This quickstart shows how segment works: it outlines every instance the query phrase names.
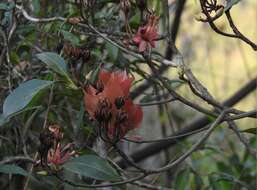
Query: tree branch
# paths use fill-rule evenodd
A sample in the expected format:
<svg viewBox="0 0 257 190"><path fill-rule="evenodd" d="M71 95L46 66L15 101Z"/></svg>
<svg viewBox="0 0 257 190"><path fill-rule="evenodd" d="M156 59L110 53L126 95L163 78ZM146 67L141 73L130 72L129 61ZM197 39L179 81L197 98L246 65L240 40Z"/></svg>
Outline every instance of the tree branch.
<svg viewBox="0 0 257 190"><path fill-rule="evenodd" d="M187 136L184 136L185 133L189 133L196 130L203 128L210 123L210 122L209 118L205 116L202 116L195 119L190 123L184 126L181 130L177 132L177 133L173 135L176 136L182 135L182 136L175 139L173 139L149 145L134 152L130 155L130 158L132 158L134 162L139 162L143 160L148 157L158 153L163 150L170 147L171 146L175 145L178 141L183 139L187 137ZM256 89L257 84L256 83L257 78L254 78L235 93L229 98L222 103L222 105L227 106L232 106L237 103L241 100L251 92ZM125 162L121 159L116 163L122 168L126 168L127 166Z"/></svg>

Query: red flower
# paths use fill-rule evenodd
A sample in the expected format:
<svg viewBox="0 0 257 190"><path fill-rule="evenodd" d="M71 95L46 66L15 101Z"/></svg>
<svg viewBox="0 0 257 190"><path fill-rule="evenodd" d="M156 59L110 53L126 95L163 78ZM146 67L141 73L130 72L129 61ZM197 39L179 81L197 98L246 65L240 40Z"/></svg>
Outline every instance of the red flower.
<svg viewBox="0 0 257 190"><path fill-rule="evenodd" d="M73 156L75 155L75 151L71 149L72 145L73 144L67 144L62 150L60 143L58 143L56 149L50 149L48 153L47 160L48 163L50 164L59 165L63 164L67 161Z"/></svg>
<svg viewBox="0 0 257 190"><path fill-rule="evenodd" d="M129 131L138 127L141 122L143 114L141 108L133 103L129 96L129 91L134 78L129 78L126 72L109 72L101 70L99 74L98 79L95 86L87 86L84 90L84 100L86 109L89 114L93 119L97 120L101 128L107 131L108 136L113 139L114 138L120 138L124 136Z"/></svg>
<svg viewBox="0 0 257 190"><path fill-rule="evenodd" d="M156 27L157 23L158 23L159 17L152 15L150 17L149 15L148 23L144 26L139 28L136 35L134 36L133 41L138 47L139 48L139 52L144 52L144 51L149 49L149 44L153 49L155 46L155 41L157 40L158 36L158 35Z"/></svg>

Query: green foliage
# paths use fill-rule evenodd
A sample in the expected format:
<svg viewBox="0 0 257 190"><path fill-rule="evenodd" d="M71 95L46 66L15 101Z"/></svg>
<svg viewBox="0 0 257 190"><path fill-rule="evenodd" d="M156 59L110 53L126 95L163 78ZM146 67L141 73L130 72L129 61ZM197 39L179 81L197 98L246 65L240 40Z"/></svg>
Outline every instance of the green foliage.
<svg viewBox="0 0 257 190"><path fill-rule="evenodd" d="M13 3L0 3L0 10L10 11L11 10L15 7L15 4Z"/></svg>
<svg viewBox="0 0 257 190"><path fill-rule="evenodd" d="M188 169L183 169L185 170L181 170L176 176L175 183L175 189L181 190L185 190L189 188L189 178L190 170Z"/></svg>
<svg viewBox="0 0 257 190"><path fill-rule="evenodd" d="M255 134L256 136L257 132L257 128L250 128L243 130L240 132L246 133Z"/></svg>
<svg viewBox="0 0 257 190"><path fill-rule="evenodd" d="M168 82L170 86L170 87L175 89L179 87L186 82L184 82L184 81L176 79L172 79L174 80L169 80Z"/></svg>
<svg viewBox="0 0 257 190"><path fill-rule="evenodd" d="M34 178L34 180L36 179L27 172L27 171L20 167L16 165L5 164L1 164L0 167L0 173L9 174L20 175L28 177L32 177L33 180Z"/></svg>
<svg viewBox="0 0 257 190"><path fill-rule="evenodd" d="M65 40L69 41L70 43L76 46L79 46L80 45L80 41L79 37L70 32L63 30L61 31L63 36Z"/></svg>
<svg viewBox="0 0 257 190"><path fill-rule="evenodd" d="M55 72L61 76L66 77L68 77L67 68L66 64L64 59L57 54L52 52L47 52L43 53L37 54L37 58L39 59L47 65L51 70Z"/></svg>
<svg viewBox="0 0 257 190"><path fill-rule="evenodd" d="M92 178L99 180L110 181L116 181L121 179L118 174L111 166L107 161L100 157L95 155L85 155L75 158L63 165L63 167L67 170L71 172L77 173L77 174Z"/></svg>
<svg viewBox="0 0 257 190"><path fill-rule="evenodd" d="M45 52L43 53L37 54L38 59L39 59L46 64L49 68L50 69L54 72L61 76L68 85L70 87L74 89L77 89L76 85L75 85L71 79L68 74L67 67L65 61L62 57L55 53L51 52Z"/></svg>
<svg viewBox="0 0 257 190"><path fill-rule="evenodd" d="M20 86L13 91L12 91L5 100L3 106L3 113L4 117L8 117L20 111L26 107L39 92L39 91L44 89L49 86L54 82L50 81L41 80L37 79L33 79L33 80L28 81L19 85Z"/></svg>

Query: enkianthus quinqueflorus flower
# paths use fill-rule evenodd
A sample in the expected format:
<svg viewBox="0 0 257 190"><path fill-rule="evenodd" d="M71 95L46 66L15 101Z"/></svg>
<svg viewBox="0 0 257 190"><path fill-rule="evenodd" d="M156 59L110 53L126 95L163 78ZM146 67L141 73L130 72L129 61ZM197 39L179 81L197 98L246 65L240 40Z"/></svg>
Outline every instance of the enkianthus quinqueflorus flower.
<svg viewBox="0 0 257 190"><path fill-rule="evenodd" d="M76 153L73 149L73 144L70 143L68 144L63 148L62 149L60 143L58 143L56 148L55 149L53 148L48 151L48 153L47 160L48 164L61 165L68 161L71 157L75 155Z"/></svg>
<svg viewBox="0 0 257 190"><path fill-rule="evenodd" d="M156 43L155 41L158 39L157 27L156 27L158 23L159 17L152 15L151 14L148 18L148 21L146 25L142 27L139 27L139 28L135 36L133 37L133 41L138 47L139 52L144 52L149 49L150 45L153 49L155 47Z"/></svg>
<svg viewBox="0 0 257 190"><path fill-rule="evenodd" d="M129 91L134 78L129 77L126 72L108 72L102 69L99 73L98 79L95 85L89 85L84 88L84 94L85 110L89 113L90 117L97 121L100 127L100 131L104 132L110 140L118 140L126 135L127 132L138 127L142 121L143 113L140 106L134 104L129 96Z"/></svg>
<svg viewBox="0 0 257 190"><path fill-rule="evenodd" d="M39 138L40 142L39 152L40 156L40 160L37 162L40 162L42 166L45 166L51 164L56 165L54 166L60 165L64 163L73 156L75 155L74 147L72 143L67 144L66 146L62 148L60 142L63 138L63 134L59 125L55 124L49 126L42 131Z"/></svg>

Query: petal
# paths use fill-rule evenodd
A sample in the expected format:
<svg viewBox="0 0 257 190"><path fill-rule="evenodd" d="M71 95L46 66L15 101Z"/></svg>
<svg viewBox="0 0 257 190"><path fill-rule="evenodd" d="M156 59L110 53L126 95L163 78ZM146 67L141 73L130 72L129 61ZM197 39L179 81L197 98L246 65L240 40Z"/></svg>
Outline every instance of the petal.
<svg viewBox="0 0 257 190"><path fill-rule="evenodd" d="M126 72L126 71L122 72L116 72L115 75L117 77L117 81L119 81L120 85L121 88L124 94L124 96L128 96L130 88L131 88L132 83L134 79L133 77L129 77L127 73Z"/></svg>
<svg viewBox="0 0 257 190"><path fill-rule="evenodd" d="M112 103L114 103L116 98L121 97L125 96L124 95L123 91L120 85L120 83L121 82L117 81L117 77L115 77L115 73L112 73L110 78L104 89L103 94L103 96L108 98L111 102Z"/></svg>
<svg viewBox="0 0 257 190"><path fill-rule="evenodd" d="M102 85L106 85L111 75L111 72L106 71L103 69L101 69L99 73L99 80L104 84Z"/></svg>
<svg viewBox="0 0 257 190"><path fill-rule="evenodd" d="M128 114L128 119L131 126L130 129L133 129L139 127L139 126L141 122L143 117L143 113L141 107L137 105L133 104L132 100L130 99L128 99L125 103L124 108L125 110Z"/></svg>
<svg viewBox="0 0 257 190"><path fill-rule="evenodd" d="M144 52L146 50L147 46L147 42L143 40L143 42L142 40L140 44L139 45L139 52Z"/></svg>
<svg viewBox="0 0 257 190"><path fill-rule="evenodd" d="M141 107L137 105L134 105L132 113L134 113L134 117L133 115L134 119L134 123L136 128L139 127L141 122L142 122L143 117L143 113Z"/></svg>
<svg viewBox="0 0 257 190"><path fill-rule="evenodd" d="M159 36L156 29L155 28L151 30L153 31L150 32L150 39L152 40L156 40L158 37Z"/></svg>
<svg viewBox="0 0 257 190"><path fill-rule="evenodd" d="M156 42L154 41L150 41L150 43L151 47L155 48L156 46Z"/></svg>
<svg viewBox="0 0 257 190"><path fill-rule="evenodd" d="M66 152L64 156L61 158L60 163L61 164L63 164L71 158L73 154L72 153L74 152Z"/></svg>
<svg viewBox="0 0 257 190"><path fill-rule="evenodd" d="M129 78L127 79L123 81L122 80L121 87L123 91L124 95L125 96L127 97L129 94L130 89L133 81L135 79L131 78Z"/></svg>
<svg viewBox="0 0 257 190"><path fill-rule="evenodd" d="M141 35L136 34L133 38L133 42L136 44L139 44L141 41L142 40Z"/></svg>
<svg viewBox="0 0 257 190"><path fill-rule="evenodd" d="M90 116L94 118L94 114L97 108L97 106L99 99L102 96L98 95L91 94L89 89L93 89L93 87L89 87L88 89L83 91L84 93L84 103L86 111L88 112Z"/></svg>

